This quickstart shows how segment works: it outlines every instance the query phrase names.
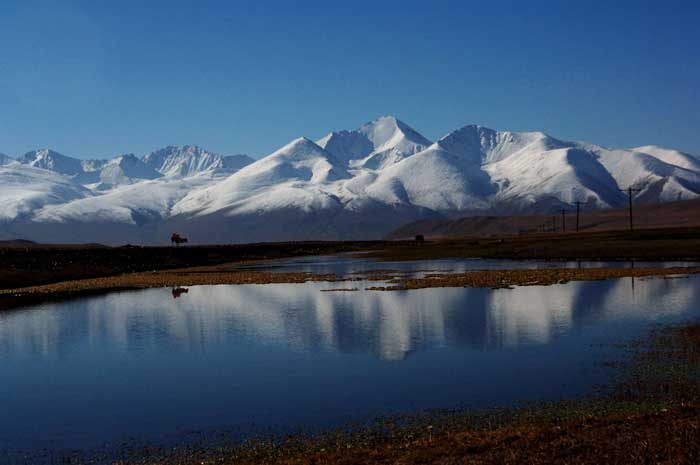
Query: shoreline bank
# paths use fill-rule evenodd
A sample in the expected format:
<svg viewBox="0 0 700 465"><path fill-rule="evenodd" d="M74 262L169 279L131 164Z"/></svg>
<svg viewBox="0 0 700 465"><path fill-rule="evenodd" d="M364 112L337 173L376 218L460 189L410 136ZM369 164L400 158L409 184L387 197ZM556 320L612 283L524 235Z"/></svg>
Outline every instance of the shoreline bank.
<svg viewBox="0 0 700 465"><path fill-rule="evenodd" d="M335 283L340 286L327 291L397 291L441 287L467 287L508 288L514 286L531 286L561 284L572 281L585 281L637 277L677 277L700 274L700 267L644 268L583 268L579 269L565 268L485 270L461 272L426 273L418 278L402 270L375 270L360 274L356 272L346 276L305 272L282 272L262 271L240 268L241 262L216 266L198 267L159 271L132 273L109 277L66 281L50 284L9 289L0 289L0 310L10 310L48 302L69 300L112 292L162 287L184 287L204 285L281 284L300 284L313 281ZM375 282L379 284L361 289L356 286L358 281ZM349 287L339 287L345 282Z"/></svg>

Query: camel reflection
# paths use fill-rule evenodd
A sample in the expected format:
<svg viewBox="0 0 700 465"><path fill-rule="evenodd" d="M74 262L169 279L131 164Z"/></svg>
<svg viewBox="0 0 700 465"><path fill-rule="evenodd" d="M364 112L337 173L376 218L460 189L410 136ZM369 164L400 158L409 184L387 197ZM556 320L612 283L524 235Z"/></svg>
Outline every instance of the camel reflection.
<svg viewBox="0 0 700 465"><path fill-rule="evenodd" d="M89 333L92 343L142 348L144 344L191 349L238 341L261 341L265 344L291 347L298 351L353 353L371 353L384 360L401 360L415 353L438 347L472 348L480 351L546 344L577 327L583 329L616 321L654 320L682 314L700 306L700 288L698 278L680 280L636 278L633 295L628 279L569 283L551 286L525 286L507 290L464 288L440 288L401 292L375 292L365 291L342 293L320 292L330 286L325 283L218 286L171 287L171 304L163 305L168 289L150 289L129 293L114 293L77 302L55 303L30 311L0 312L0 360L10 353L55 352L76 343L73 338Z"/></svg>
<svg viewBox="0 0 700 465"><path fill-rule="evenodd" d="M189 289L181 287L174 287L171 292L174 299L180 298L183 293L188 293Z"/></svg>

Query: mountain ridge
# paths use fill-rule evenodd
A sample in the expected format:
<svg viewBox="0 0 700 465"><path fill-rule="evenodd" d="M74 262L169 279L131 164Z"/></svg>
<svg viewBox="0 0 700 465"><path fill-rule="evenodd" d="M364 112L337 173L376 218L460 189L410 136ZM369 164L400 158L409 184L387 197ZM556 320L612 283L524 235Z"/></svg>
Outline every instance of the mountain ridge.
<svg viewBox="0 0 700 465"><path fill-rule="evenodd" d="M101 177L98 173L108 166L122 163L119 159L127 157L128 163L132 165L132 169L139 164L138 170L148 175L134 177L140 179L151 179L155 178L154 171L165 177L186 177L208 172L215 174L231 174L256 160L246 155L240 154L224 156L213 153L194 145L184 146L166 146L140 157L133 154L124 154L105 159L80 159L65 155L48 148L33 150L16 159L0 154L0 164L7 164L12 161L17 161L22 164L51 171L75 178L80 184L88 184L99 182Z"/></svg>
<svg viewBox="0 0 700 465"><path fill-rule="evenodd" d="M319 139L296 138L258 161L244 155L222 156L193 145L164 147L141 157L130 154L107 160L77 160L47 149L29 152L18 163L0 164L0 179L31 178L28 198L23 197L16 182L13 189L0 185L0 194L8 197L0 237L21 237L37 241L90 242L119 243L160 243L175 229L202 242L233 242L270 240L341 239L369 239L382 237L405 223L426 218L440 219L469 215L553 213L580 201L587 209L624 207L628 199L622 190L633 185L641 190L634 195L637 203L655 203L700 197L700 160L683 152L656 146L613 149L590 143L565 141L541 132L499 131L478 125L465 125L432 142L394 116L382 116L353 130L333 131ZM42 172L47 184L41 187Z"/></svg>

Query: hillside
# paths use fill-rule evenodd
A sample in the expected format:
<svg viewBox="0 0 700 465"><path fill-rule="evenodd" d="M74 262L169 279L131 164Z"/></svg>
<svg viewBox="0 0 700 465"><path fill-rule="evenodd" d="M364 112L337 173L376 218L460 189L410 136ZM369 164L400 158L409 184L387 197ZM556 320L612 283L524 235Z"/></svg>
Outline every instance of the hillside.
<svg viewBox="0 0 700 465"><path fill-rule="evenodd" d="M509 235L556 232L562 232L562 216L560 212L549 215L489 216L471 216L447 220L421 220L407 224L389 233L385 238L390 240L412 238L421 233L425 238L452 238ZM655 228L700 227L700 199L654 204L634 205L633 225L635 230ZM583 232L606 231L623 231L629 229L629 208L617 208L581 212L579 218L579 230ZM565 211L565 232L574 232L576 228L576 209L574 205Z"/></svg>

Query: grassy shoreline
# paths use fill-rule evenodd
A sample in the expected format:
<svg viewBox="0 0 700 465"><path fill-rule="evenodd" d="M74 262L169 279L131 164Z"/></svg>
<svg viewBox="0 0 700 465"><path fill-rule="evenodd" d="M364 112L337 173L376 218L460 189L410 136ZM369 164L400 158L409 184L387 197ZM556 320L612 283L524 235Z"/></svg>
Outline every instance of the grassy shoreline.
<svg viewBox="0 0 700 465"><path fill-rule="evenodd" d="M288 282L297 283L313 280L337 281L348 278L333 276L321 276L304 273L274 273L237 269L239 264L305 256L356 253L383 261L423 260L449 258L533 259L557 261L565 260L614 261L622 260L665 261L700 261L700 228L670 228L661 230L615 231L588 233L559 233L483 238L465 238L422 242L404 241L293 242L181 247L120 247L41 245L0 247L0 311L46 302L70 299L111 291L173 286ZM571 280L670 274L668 270L653 267L642 271L585 270L578 272L538 272L513 270L504 277L492 272L419 280L412 280L399 274L369 277L374 281L394 280L387 289L451 286L506 287L511 285L548 284Z"/></svg>
<svg viewBox="0 0 700 465"><path fill-rule="evenodd" d="M378 282L376 286L365 287L369 291L393 291L439 287L471 287L504 288L515 286L550 285L574 281L602 280L629 277L670 276L700 274L700 267L646 268L583 268L579 269L563 268L492 270L472 271L457 273L428 273L421 277L415 277L398 270L377 270L361 275L356 273L346 276L300 272L291 273L263 271L240 268L238 263L224 265L124 274L117 276L69 281L10 289L0 289L0 311L14 309L49 302L62 301L120 291L165 287L184 287L200 285L228 285L321 282L337 283L346 287L337 287L328 291L359 291L355 284L359 281Z"/></svg>
<svg viewBox="0 0 700 465"><path fill-rule="evenodd" d="M142 247L136 246L114 247L42 245L38 244L24 247L0 247L0 289L12 289L68 281L109 277L125 274L223 265L229 263L260 261L314 255L329 255L343 253L362 253L370 257L385 261L423 260L447 258L471 258L560 260L617 261L700 261L700 228L670 228L661 230L615 231L584 233L554 233L511 236L447 239L422 242L408 241L348 241L326 242L322 241L192 246L176 248L170 247Z"/></svg>

